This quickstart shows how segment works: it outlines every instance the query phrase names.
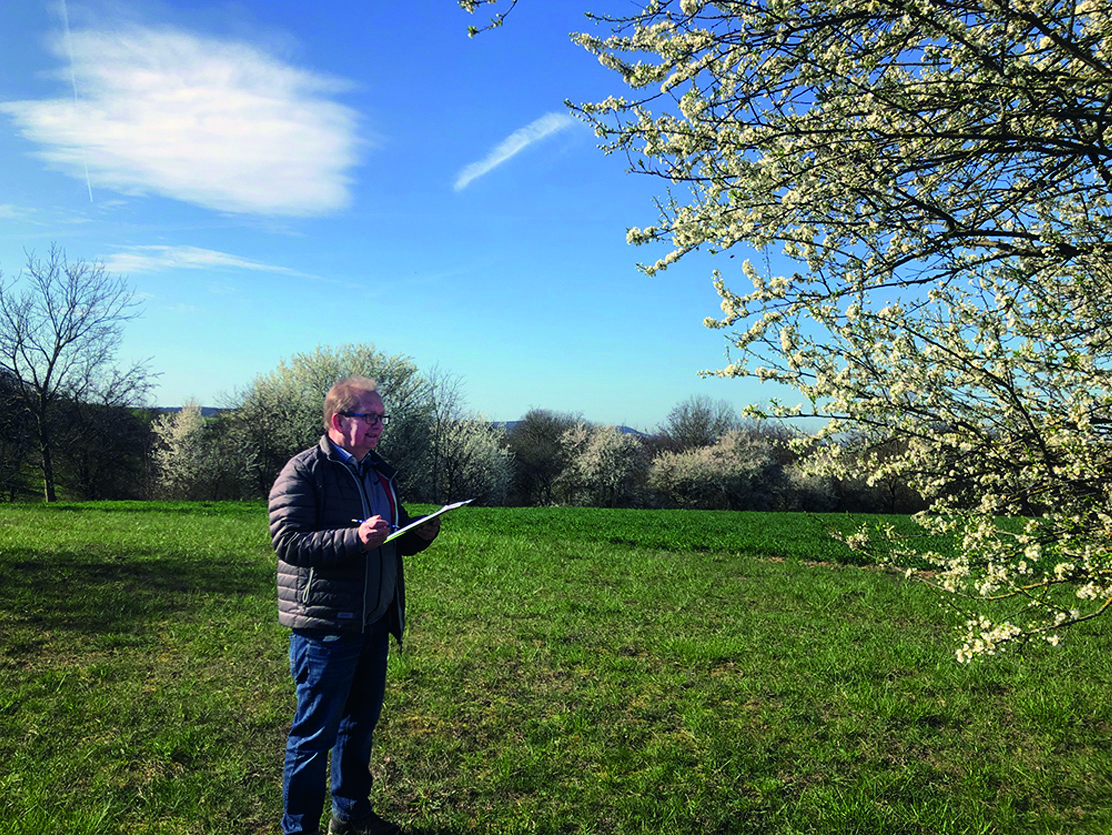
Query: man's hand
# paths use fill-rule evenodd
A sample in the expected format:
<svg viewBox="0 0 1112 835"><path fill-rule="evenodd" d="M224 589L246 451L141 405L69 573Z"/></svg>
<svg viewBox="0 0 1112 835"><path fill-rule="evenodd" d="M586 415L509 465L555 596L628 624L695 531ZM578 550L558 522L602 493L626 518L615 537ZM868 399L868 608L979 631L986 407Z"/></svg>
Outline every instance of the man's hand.
<svg viewBox="0 0 1112 835"><path fill-rule="evenodd" d="M417 536L426 541L432 541L439 533L441 521L440 517L436 517L413 529L413 531Z"/></svg>
<svg viewBox="0 0 1112 835"><path fill-rule="evenodd" d="M358 534L360 541L364 550L371 550L382 545L391 532L391 526L385 519L376 515L367 519L360 524Z"/></svg>

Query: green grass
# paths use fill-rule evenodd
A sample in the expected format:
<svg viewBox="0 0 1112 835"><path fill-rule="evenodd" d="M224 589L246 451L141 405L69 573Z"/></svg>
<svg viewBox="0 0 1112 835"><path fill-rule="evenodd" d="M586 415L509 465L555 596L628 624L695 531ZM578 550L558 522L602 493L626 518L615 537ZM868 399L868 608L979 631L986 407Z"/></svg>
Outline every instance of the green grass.
<svg viewBox="0 0 1112 835"><path fill-rule="evenodd" d="M410 623L404 653L392 653L387 704L373 756L378 810L423 835L462 833L1106 833L1112 830L1112 623L1070 634L1063 647L1033 646L1024 653L966 667L953 661L955 616L926 588L875 570L839 563L850 558L825 531L861 520L788 514L468 508L448 517L437 545L407 563ZM278 833L283 742L293 707L284 630L277 625L265 509L259 504L120 504L0 507L0 833Z"/></svg>

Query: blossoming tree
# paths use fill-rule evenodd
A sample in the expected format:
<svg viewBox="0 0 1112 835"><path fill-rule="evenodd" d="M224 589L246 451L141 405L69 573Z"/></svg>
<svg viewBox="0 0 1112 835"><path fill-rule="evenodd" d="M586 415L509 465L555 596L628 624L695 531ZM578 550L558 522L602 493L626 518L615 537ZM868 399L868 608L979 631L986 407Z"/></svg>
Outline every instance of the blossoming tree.
<svg viewBox="0 0 1112 835"><path fill-rule="evenodd" d="M928 533L950 536L955 550L934 552L890 535L882 542L888 554L933 562L936 582L951 593L1009 604L974 603L958 656L963 660L1036 635L1057 643L1061 628L1099 615L1112 604L1109 342L1112 321L1109 192L1112 181L1112 6L1092 0L764 0L647 0L643 10L624 18L602 17L605 34L578 34L575 39L623 78L629 95L572 107L594 127L606 152L626 154L632 170L658 176L666 185L655 224L629 230L632 243L667 242L669 253L643 269L656 274L695 250L734 255L739 244L785 254L796 266L781 276L749 260L714 273L723 315L706 323L729 334L732 354L719 376L753 376L794 386L804 405L773 404L776 415L825 415L826 466L865 461L874 478L903 474L931 503L918 518ZM838 455L849 436L902 451L894 455ZM862 532L852 543L875 548L879 540Z"/></svg>
<svg viewBox="0 0 1112 835"><path fill-rule="evenodd" d="M596 425L580 421L560 434L559 441L566 464L555 481L566 502L596 507L622 507L634 500L646 466L641 439L614 426Z"/></svg>

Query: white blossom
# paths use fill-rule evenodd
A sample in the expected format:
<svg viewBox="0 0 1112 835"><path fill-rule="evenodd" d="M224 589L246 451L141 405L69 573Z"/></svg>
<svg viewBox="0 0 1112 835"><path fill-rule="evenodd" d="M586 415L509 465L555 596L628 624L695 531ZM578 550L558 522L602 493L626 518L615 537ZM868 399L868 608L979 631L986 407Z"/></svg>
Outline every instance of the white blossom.
<svg viewBox="0 0 1112 835"><path fill-rule="evenodd" d="M730 333L731 355L717 376L752 377L795 388L808 407L774 406L772 413L830 417L820 441L859 428L862 452L880 436L898 451L883 459L832 453L823 465L832 471L872 460L871 479L902 472L931 506L918 522L955 546L937 553L890 539L886 557L895 563L926 559L935 566L934 582L948 594L1022 599L1026 607L1006 624L972 617L961 638L960 660L998 652L1010 643L1102 612L1112 593L1112 487L1112 305L1112 206L1105 177L1112 155L1098 138L1107 133L1112 17L1101 3L1000 5L929 2L891 5L868 0L719 4L693 0L653 0L602 36L582 34L575 39L642 92L578 108L611 152L621 152L674 189L660 200L656 222L629 231L631 244L672 243L672 250L642 268L656 274L697 250L760 252L713 276L723 315L704 324ZM1084 606L1063 616L1051 589L1065 585ZM778 251L794 261L795 272L758 266Z"/></svg>

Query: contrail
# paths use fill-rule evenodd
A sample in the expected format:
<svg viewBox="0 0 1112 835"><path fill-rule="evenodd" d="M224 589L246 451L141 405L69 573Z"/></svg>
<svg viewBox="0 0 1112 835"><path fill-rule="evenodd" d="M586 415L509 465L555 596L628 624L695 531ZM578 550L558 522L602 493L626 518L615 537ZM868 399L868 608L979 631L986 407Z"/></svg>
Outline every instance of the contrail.
<svg viewBox="0 0 1112 835"><path fill-rule="evenodd" d="M496 147L482 160L468 165L460 172L453 187L456 192L466 187L469 183L494 169L533 143L559 131L566 129L575 124L574 120L569 115L556 112L544 115L523 128L516 130Z"/></svg>
<svg viewBox="0 0 1112 835"><path fill-rule="evenodd" d="M64 29L64 40L70 64L70 70L75 108L75 115L78 102L78 95L73 53L71 44L68 11L66 0L60 0L60 6ZM85 148L83 143L81 143L82 158L85 176L90 202L93 203L93 198Z"/></svg>

